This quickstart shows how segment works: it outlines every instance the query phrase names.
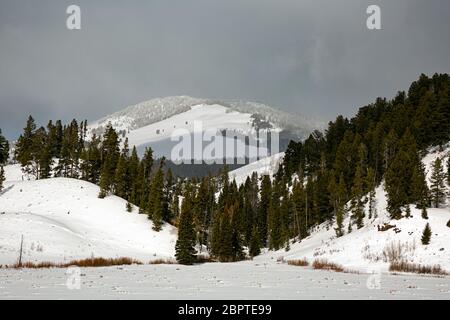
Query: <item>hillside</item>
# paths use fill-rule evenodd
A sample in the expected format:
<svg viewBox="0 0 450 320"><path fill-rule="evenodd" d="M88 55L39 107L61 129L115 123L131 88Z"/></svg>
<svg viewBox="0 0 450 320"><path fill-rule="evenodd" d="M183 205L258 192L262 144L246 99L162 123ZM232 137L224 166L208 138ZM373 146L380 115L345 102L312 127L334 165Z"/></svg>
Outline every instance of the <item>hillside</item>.
<svg viewBox="0 0 450 320"><path fill-rule="evenodd" d="M346 228L344 237L336 238L335 232L336 224L327 222L312 230L311 235L299 242L292 244L290 251L281 250L276 252L270 252L263 256L255 258L264 260L273 259L295 260L306 258L310 263L316 259L323 259L340 264L350 269L365 272L379 271L383 272L388 270L390 261L387 256L395 250L399 252L397 258L421 265L440 265L445 271L450 271L450 228L445 225L450 219L450 207L447 200L447 206L439 209L433 208L428 209L428 220L422 219L420 210L411 205L411 217L398 220L391 220L386 209L387 204L386 195L383 185L376 189L376 202L377 218L368 219L368 205L365 206L366 216L364 220L364 227L358 230L353 225L353 231L348 234L347 227L349 223L349 216L345 217L344 224ZM426 168L429 180L432 162L438 157L446 160L450 151L449 145L445 150L440 152L435 147L424 157L423 162ZM429 223L432 231L431 243L425 246L421 244L421 236L426 223ZM389 224L395 227L385 231L378 231L378 226Z"/></svg>
<svg viewBox="0 0 450 320"><path fill-rule="evenodd" d="M67 262L76 259L84 259L92 256L110 258L126 256L146 262L158 258L170 258L174 256L174 246L176 239L176 229L166 224L160 233L152 231L152 225L145 215L139 215L136 207L131 214L125 210L126 201L115 196L111 196L104 199L98 199L99 188L91 183L79 180L64 178L57 178L34 181L16 181L22 178L18 167L7 166L7 181L0 197L0 264L14 264L18 259L21 235L24 235L24 254L23 261L35 261Z"/></svg>
<svg viewBox="0 0 450 320"><path fill-rule="evenodd" d="M163 156L170 157L170 152L175 144L170 139L173 132L180 129L190 133L201 130L194 127L194 121L202 121L203 131L210 129L219 132L226 129L233 132L246 133L254 129L252 115L257 115L274 130L281 132L281 149L285 148L290 139L300 140L304 138L313 130L320 126L320 124L309 121L301 116L289 114L260 103L240 101L222 101L194 98L186 96L174 96L176 97L157 98L128 107L120 111L89 124L90 136L94 133L101 134L109 123L124 136L128 137L131 146L135 145L141 155L146 146L151 146L157 156Z"/></svg>
<svg viewBox="0 0 450 320"><path fill-rule="evenodd" d="M229 172L230 180L235 180L238 185L245 183L246 179L251 176L255 171L259 177L263 175L268 175L273 176L277 171L278 167L284 156L284 153L279 153L252 163L237 169Z"/></svg>

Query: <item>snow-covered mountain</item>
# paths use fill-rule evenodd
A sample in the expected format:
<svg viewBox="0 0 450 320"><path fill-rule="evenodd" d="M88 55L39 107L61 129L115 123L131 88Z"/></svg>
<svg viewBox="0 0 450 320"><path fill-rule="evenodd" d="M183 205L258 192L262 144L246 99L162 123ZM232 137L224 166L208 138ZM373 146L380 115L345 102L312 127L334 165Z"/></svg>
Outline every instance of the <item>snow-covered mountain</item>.
<svg viewBox="0 0 450 320"><path fill-rule="evenodd" d="M23 255L23 262L37 262L48 261L58 263L68 262L75 259L86 259L92 256L105 258L130 257L145 262L159 258L173 258L177 232L175 228L165 223L162 232L152 231L152 222L144 215L139 215L136 207L131 213L126 211L126 201L113 195L103 199L98 199L99 187L85 181L63 178L57 178L34 181L29 181L22 174L18 165L6 166L6 181L4 190L0 194L0 265L10 265L17 262L22 234L24 238Z"/></svg>
<svg viewBox="0 0 450 320"><path fill-rule="evenodd" d="M220 132L224 130L246 134L256 127L275 131L280 133L280 148L282 152L290 139L303 139L313 130L322 125L297 115L289 114L260 103L239 101L222 101L194 98L186 96L177 96L173 97L158 98L130 106L120 111L89 124L90 133L101 134L109 123L121 133L122 137L128 137L131 146L135 145L141 154L146 146L151 146L157 156L165 156L170 158L170 152L176 143L170 140L173 133L182 130L191 133L200 131L213 130ZM202 128L194 126L201 121Z"/></svg>

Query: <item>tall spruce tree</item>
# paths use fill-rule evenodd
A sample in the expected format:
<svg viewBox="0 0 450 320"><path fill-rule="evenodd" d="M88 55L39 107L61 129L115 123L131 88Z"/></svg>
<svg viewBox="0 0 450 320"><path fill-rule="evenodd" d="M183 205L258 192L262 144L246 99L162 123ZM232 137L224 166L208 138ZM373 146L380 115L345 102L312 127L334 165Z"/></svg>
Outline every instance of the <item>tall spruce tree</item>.
<svg viewBox="0 0 450 320"><path fill-rule="evenodd" d="M270 177L267 174L262 177L261 183L260 200L258 208L258 214L257 218L258 224L258 229L263 247L265 247L267 243L268 235L267 229L268 219L269 212L272 195L272 185Z"/></svg>
<svg viewBox="0 0 450 320"><path fill-rule="evenodd" d="M447 183L449 186L450 188L450 151L448 155L447 166Z"/></svg>
<svg viewBox="0 0 450 320"><path fill-rule="evenodd" d="M2 134L1 128L0 130L0 165L5 164L7 161L9 157L9 144L5 137Z"/></svg>
<svg viewBox="0 0 450 320"><path fill-rule="evenodd" d="M36 125L33 117L29 116L25 127L17 142L15 150L15 158L20 164L24 173L29 174L33 173L31 168L33 161L34 145L33 140L36 129Z"/></svg>
<svg viewBox="0 0 450 320"><path fill-rule="evenodd" d="M162 227L164 217L168 208L168 204L164 192L164 166L165 160L161 159L159 167L152 181L149 196L149 201L147 209L147 213L150 220L151 219L153 223L153 230L160 231Z"/></svg>
<svg viewBox="0 0 450 320"><path fill-rule="evenodd" d="M106 196L110 193L114 191L115 173L120 154L119 145L119 139L117 133L111 125L108 125L104 134L102 144L101 150L102 162L102 166L100 178L100 186L101 190L99 196L100 198L104 198Z"/></svg>
<svg viewBox="0 0 450 320"><path fill-rule="evenodd" d="M432 201L434 207L439 208L441 204L445 201L446 193L446 189L445 182L446 178L447 178L443 167L442 160L439 156L433 163L432 167L432 171L430 181L431 182L430 193Z"/></svg>
<svg viewBox="0 0 450 320"><path fill-rule="evenodd" d="M352 194L353 197L351 203L352 218L356 223L358 230L364 226L364 216L365 218L364 209L364 202L362 201L364 186L364 179L362 165L358 163L353 183Z"/></svg>
<svg viewBox="0 0 450 320"><path fill-rule="evenodd" d="M261 241L259 235L258 229L256 225L253 227L250 244L249 249L249 253L251 257L253 257L258 256L261 252Z"/></svg>
<svg viewBox="0 0 450 320"><path fill-rule="evenodd" d="M330 182L329 189L332 195L331 200L332 198L332 203L335 213L336 226L335 230L337 238L344 235L343 223L344 219L345 212L346 192L345 183L343 174L341 174L339 180L339 184L337 184L333 174Z"/></svg>
<svg viewBox="0 0 450 320"><path fill-rule="evenodd" d="M411 202L416 204L416 208L421 208L426 207L429 203L429 190L427 185L426 178L425 169L423 163L420 161L418 165L415 166L412 177L411 186Z"/></svg>
<svg viewBox="0 0 450 320"><path fill-rule="evenodd" d="M192 206L192 199L193 195L189 194L185 194L185 198L184 198L182 203L178 226L178 238L176 242L175 249L175 254L177 261L181 264L190 265L194 263L196 259L196 251L195 247L196 239L192 214L193 209Z"/></svg>
<svg viewBox="0 0 450 320"><path fill-rule="evenodd" d="M368 199L369 220L370 219L375 218L377 217L376 198L376 183L375 170L371 168L368 168L366 180L366 184L369 192Z"/></svg>
<svg viewBox="0 0 450 320"><path fill-rule="evenodd" d="M2 166L0 166L0 193L2 192L3 188L3 184L5 180L5 174L4 167Z"/></svg>

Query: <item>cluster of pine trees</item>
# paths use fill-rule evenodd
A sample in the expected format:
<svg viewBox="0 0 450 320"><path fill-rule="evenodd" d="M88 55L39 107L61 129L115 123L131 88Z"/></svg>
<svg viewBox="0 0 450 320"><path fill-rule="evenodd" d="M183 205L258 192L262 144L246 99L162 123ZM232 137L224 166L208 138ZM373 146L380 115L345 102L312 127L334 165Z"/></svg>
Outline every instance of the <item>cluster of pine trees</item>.
<svg viewBox="0 0 450 320"><path fill-rule="evenodd" d="M47 127L37 127L34 118L30 116L23 131L18 140L14 152L15 160L21 164L22 169L25 173L33 176L37 179L44 179L52 176L61 177L79 178L79 170L81 155L84 150L84 142L86 137L87 125L86 121L79 123L75 119L68 125L63 126L60 120L55 122L49 121Z"/></svg>
<svg viewBox="0 0 450 320"><path fill-rule="evenodd" d="M374 203L374 190L384 179L388 198L388 210L392 218L399 219L409 210L409 203L425 210L430 206L438 207L445 199L445 176L442 165L442 159L437 159L434 164L430 190L427 186L424 168L420 160L425 150L431 146L442 146L450 140L450 77L446 74L437 74L430 78L424 75L410 86L408 93L400 92L390 101L380 98L373 104L360 108L356 116L349 120L339 115L334 122L330 122L325 133L315 132L303 142L291 142L286 153L284 167L287 177L297 174L306 184L305 188L315 190L316 198L310 199L310 219L316 223L326 219L335 219L338 226L336 232L338 236L342 235L345 227L350 231L355 225L359 229L363 224L364 213L363 206L369 201L369 217L376 215ZM348 227L342 225L342 215L346 210L351 212L352 221ZM344 207L350 201L350 208Z"/></svg>
<svg viewBox="0 0 450 320"><path fill-rule="evenodd" d="M15 156L26 172L32 173L39 179L52 176L78 178L100 185L100 198L113 194L128 200L127 209L131 212L134 205L139 207L139 212L147 215L153 222L153 230L160 231L165 220L178 227L179 236L176 245L176 257L180 263L193 264L199 251L207 250L212 258L221 261L235 261L258 255L263 248L274 250L282 248L289 250L290 240L299 241L308 236L311 228L324 222L336 222L336 236L341 236L355 228L362 228L367 214L369 219L376 217L375 188L384 180L388 198L388 210L392 218L410 217L410 203L422 209L423 218L427 217L426 207L442 205L447 195L445 181L450 182L450 165L445 173L441 157L435 160L431 177L431 188L427 186L425 169L420 160L428 146L443 146L450 138L450 77L444 73L430 78L424 75L410 86L408 93L399 92L393 100L381 99L360 109L355 117L348 119L341 116L329 124L325 132L314 131L304 142L290 142L283 162L275 177L252 175L241 186L230 180L226 166L220 175L188 179L175 178L166 168L165 159L154 161L152 149L147 148L141 160L134 147L130 152L127 140L122 141L112 126L108 126L101 137L93 136L87 141L87 122L79 124L74 120L63 127L60 121L38 130L31 116L16 146ZM344 226L344 218L347 213L351 216L349 225Z"/></svg>

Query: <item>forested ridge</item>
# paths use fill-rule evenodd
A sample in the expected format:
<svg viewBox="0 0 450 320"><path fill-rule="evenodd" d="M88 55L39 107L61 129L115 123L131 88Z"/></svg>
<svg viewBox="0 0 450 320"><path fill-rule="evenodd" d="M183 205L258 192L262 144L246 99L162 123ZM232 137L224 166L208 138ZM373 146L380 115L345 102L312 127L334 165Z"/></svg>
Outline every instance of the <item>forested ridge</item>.
<svg viewBox="0 0 450 320"><path fill-rule="evenodd" d="M140 159L135 148L130 149L126 140L122 142L112 126L108 126L102 136L93 136L87 140L87 121L64 124L60 121L49 122L47 127L37 127L31 115L14 149L14 158L21 165L24 172L37 178L64 177L86 180L100 186L100 198L116 195L128 201L127 209L132 212L134 204L151 219L154 230L159 231L165 221L177 225L179 234L176 246L176 257L180 263L188 264L195 263L198 252L207 250L212 258L221 261L235 261L258 255L262 248L289 250L291 243L307 237L312 227L328 221L336 223L336 237L363 226L365 217L376 217L374 191L384 180L388 201L388 212L394 220L408 216L409 204L422 209L424 217L427 208L440 206L449 194L444 181L450 182L450 164L445 172L441 158L435 161L431 178L431 187L427 186L425 170L420 159L430 146L444 146L450 139L450 79L448 74L436 74L430 78L424 75L410 85L408 92L400 92L391 100L379 98L372 104L360 108L351 120L339 115L323 132L315 131L304 141L290 143L283 161L275 177L252 175L241 185L230 179L226 166L220 175L202 178L182 179L175 177L166 166L165 159L156 161L150 147ZM5 164L8 157L8 144L0 134L0 163ZM352 217L350 225L342 225L346 214ZM0 170L0 191L4 179L3 168Z"/></svg>

